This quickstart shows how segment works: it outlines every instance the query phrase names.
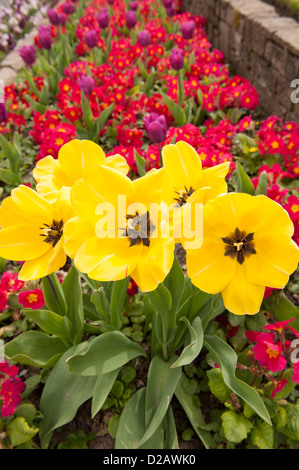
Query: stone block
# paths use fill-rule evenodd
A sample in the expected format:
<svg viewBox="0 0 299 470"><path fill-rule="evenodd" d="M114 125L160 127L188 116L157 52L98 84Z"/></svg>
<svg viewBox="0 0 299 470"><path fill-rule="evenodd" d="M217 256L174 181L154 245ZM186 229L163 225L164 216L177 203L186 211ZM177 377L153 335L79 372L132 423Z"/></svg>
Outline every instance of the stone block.
<svg viewBox="0 0 299 470"><path fill-rule="evenodd" d="M231 50L230 37L231 29L228 24L223 21L220 21L219 26L219 33L221 40L220 39L221 48L227 60L229 60Z"/></svg>
<svg viewBox="0 0 299 470"><path fill-rule="evenodd" d="M285 68L285 64L287 60L287 52L285 48L280 46L281 45L275 44L272 40L268 40L266 44L264 56L267 61L270 62L273 67L282 74L284 74Z"/></svg>
<svg viewBox="0 0 299 470"><path fill-rule="evenodd" d="M3 80L5 86L10 84L14 82L17 72L13 69L9 67L1 67L0 70L0 80Z"/></svg>
<svg viewBox="0 0 299 470"><path fill-rule="evenodd" d="M283 76L279 76L277 79L276 95L279 102L280 103L287 109L291 109L293 104L291 100L291 94L294 90L295 89L291 87L291 82Z"/></svg>
<svg viewBox="0 0 299 470"><path fill-rule="evenodd" d="M286 23L286 25L280 29L276 31L273 37L273 41L277 42L277 43L286 47L289 51L293 53L298 54L299 50L299 28L298 23L291 19L291 24L290 22L288 27Z"/></svg>
<svg viewBox="0 0 299 470"><path fill-rule="evenodd" d="M19 56L18 52L14 50L8 54L2 62L1 65L3 67L9 67L16 71L18 71L23 67L24 63L23 59Z"/></svg>

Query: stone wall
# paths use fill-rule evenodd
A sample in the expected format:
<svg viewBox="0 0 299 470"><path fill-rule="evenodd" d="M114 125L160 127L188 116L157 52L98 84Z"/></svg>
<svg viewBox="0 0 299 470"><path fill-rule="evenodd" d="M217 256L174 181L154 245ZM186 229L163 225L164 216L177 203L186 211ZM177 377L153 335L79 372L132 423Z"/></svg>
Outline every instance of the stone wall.
<svg viewBox="0 0 299 470"><path fill-rule="evenodd" d="M299 121L299 103L292 102L291 97L292 92L299 99L299 91L297 94L295 89L299 89L299 24L295 19L279 16L274 7L260 0L183 0L184 8L194 14L203 16L207 19L206 32L214 47L223 51L227 62L232 72L248 78L258 91L260 99L260 110L266 115L274 114L289 120ZM295 88L290 85L296 78L298 82Z"/></svg>

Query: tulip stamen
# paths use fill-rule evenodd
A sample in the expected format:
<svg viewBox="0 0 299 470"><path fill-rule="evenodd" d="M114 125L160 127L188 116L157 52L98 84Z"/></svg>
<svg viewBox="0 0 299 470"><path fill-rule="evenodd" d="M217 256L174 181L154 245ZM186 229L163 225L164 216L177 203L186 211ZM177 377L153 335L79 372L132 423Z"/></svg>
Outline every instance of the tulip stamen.
<svg viewBox="0 0 299 470"><path fill-rule="evenodd" d="M237 262L242 265L245 261L245 257L248 257L253 254L256 254L253 241L254 233L245 234L247 233L244 231L240 231L237 227L234 233L227 237L223 237L222 240L226 245L225 248L225 256L229 256L234 259L237 258Z"/></svg>
<svg viewBox="0 0 299 470"><path fill-rule="evenodd" d="M40 229L43 232L39 235L45 237L44 242L51 244L54 248L60 239L63 233L63 219L58 222L53 219L52 225L49 225L45 223L43 225Z"/></svg>
<svg viewBox="0 0 299 470"><path fill-rule="evenodd" d="M192 194L194 191L194 190L191 185L189 191L184 185L184 190L176 191L174 192L180 197L176 198L173 198L174 200L178 202L179 207L181 207L185 204L186 204L188 199Z"/></svg>
<svg viewBox="0 0 299 470"><path fill-rule="evenodd" d="M138 244L142 242L144 246L149 247L150 243L150 234L155 228L151 221L149 217L149 211L145 214L141 215L136 210L135 215L131 215L127 214L126 219L125 227L120 230L124 230L123 236L128 237L130 242L130 247Z"/></svg>

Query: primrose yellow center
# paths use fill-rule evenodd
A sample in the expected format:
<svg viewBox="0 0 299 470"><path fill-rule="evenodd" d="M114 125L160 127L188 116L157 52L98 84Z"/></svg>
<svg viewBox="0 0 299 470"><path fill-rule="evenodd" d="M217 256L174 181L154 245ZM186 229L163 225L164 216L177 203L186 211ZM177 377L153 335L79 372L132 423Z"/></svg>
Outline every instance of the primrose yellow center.
<svg viewBox="0 0 299 470"><path fill-rule="evenodd" d="M37 294L34 294L32 293L28 295L27 298L27 299L29 303L33 303L37 302Z"/></svg>
<svg viewBox="0 0 299 470"><path fill-rule="evenodd" d="M275 358L279 355L279 351L275 350L272 349L271 346L269 346L266 351L270 359L271 358Z"/></svg>

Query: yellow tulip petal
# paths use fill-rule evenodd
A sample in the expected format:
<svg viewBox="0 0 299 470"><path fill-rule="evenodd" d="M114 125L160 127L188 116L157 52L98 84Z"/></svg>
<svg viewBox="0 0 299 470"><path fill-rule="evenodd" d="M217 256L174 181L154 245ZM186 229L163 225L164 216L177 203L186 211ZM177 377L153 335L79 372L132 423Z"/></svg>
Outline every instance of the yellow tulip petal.
<svg viewBox="0 0 299 470"><path fill-rule="evenodd" d="M130 201L135 194L135 188L132 181L126 176L120 172L112 168L104 166L100 166L96 167L93 167L89 169L84 173L83 180L89 188L98 198L98 205L102 202L107 202L112 204L116 208L118 207L119 195Z"/></svg>
<svg viewBox="0 0 299 470"><path fill-rule="evenodd" d="M30 215L30 221L38 220L45 223L52 221L52 211L50 203L44 198L32 189L24 185L20 185L20 186L12 190L11 195L12 200L16 205L20 207L20 211L27 215Z"/></svg>
<svg viewBox="0 0 299 470"><path fill-rule="evenodd" d="M60 169L60 166L57 159L54 159L52 156L48 155L37 162L35 167L32 172L34 178L37 183L43 178L48 176L49 175L53 175L56 171Z"/></svg>
<svg viewBox="0 0 299 470"><path fill-rule="evenodd" d="M126 160L123 156L119 154L115 154L108 157L106 157L104 165L115 169L126 175L128 174L130 168L129 167Z"/></svg>
<svg viewBox="0 0 299 470"><path fill-rule="evenodd" d="M174 257L174 247L175 247L173 239L169 238L159 238L155 239L151 239L149 247L143 247L142 254L135 269L132 273L132 277L141 290L144 292L152 291L157 288L158 284L164 281L172 266Z"/></svg>
<svg viewBox="0 0 299 470"><path fill-rule="evenodd" d="M201 248L197 250L187 250L186 260L187 268L187 273L194 285L205 292L212 294L220 293L231 281L235 274L236 266L236 260L231 259L229 256L224 256L225 253L223 241L220 245L217 239L211 239L204 238L203 244Z"/></svg>
<svg viewBox="0 0 299 470"><path fill-rule="evenodd" d="M114 238L102 240L96 237L91 237L80 247L76 254L74 262L76 266L81 272L86 273L93 279L101 281L112 281L124 279L133 271L137 264L142 250L142 244L138 244L130 247L128 238Z"/></svg>
<svg viewBox="0 0 299 470"><path fill-rule="evenodd" d="M96 208L101 201L96 193L81 179L76 182L71 189L71 195L70 193L71 203L74 213L82 219L87 221L92 224L95 225L98 219L98 216L96 216Z"/></svg>
<svg viewBox="0 0 299 470"><path fill-rule="evenodd" d="M67 173L64 172L60 165L58 161L51 156L47 156L39 161L33 171L33 175L37 183L36 190L41 194L49 199L51 199L52 194L54 194L58 191L64 186L70 187L73 182L70 178Z"/></svg>
<svg viewBox="0 0 299 470"><path fill-rule="evenodd" d="M63 236L58 242L54 248L52 257L49 261L48 265L49 273L55 272L62 268L65 265L66 261L66 254L64 250L64 241Z"/></svg>
<svg viewBox="0 0 299 470"><path fill-rule="evenodd" d="M24 211L21 206L15 204L12 197L6 197L3 201L0 207L0 227L4 228L15 225L16 223L20 223L31 224L32 220L30 214Z"/></svg>
<svg viewBox="0 0 299 470"><path fill-rule="evenodd" d="M69 187L63 187L57 192L56 197L52 204L52 211L54 220L63 220L65 224L67 222L66 221L70 219L74 214L74 211L71 205L71 201L70 196L71 188Z"/></svg>
<svg viewBox="0 0 299 470"><path fill-rule="evenodd" d="M162 200L170 204L172 201L173 190L172 187L172 183L166 168L158 169L153 169L147 173L143 176L133 181L136 193L138 197L137 201L147 206L153 203L157 203L159 204Z"/></svg>
<svg viewBox="0 0 299 470"><path fill-rule="evenodd" d="M79 140L75 139L63 145L60 150L58 156L58 160L61 167L73 184L76 181L81 178L85 170L91 167L105 164L105 154L99 145L92 141L86 140Z"/></svg>
<svg viewBox="0 0 299 470"><path fill-rule="evenodd" d="M80 247L89 238L95 236L95 227L87 221L82 219L78 217L74 217L67 222L64 228L64 249L68 256L73 260L76 254L76 253Z"/></svg>
<svg viewBox="0 0 299 470"><path fill-rule="evenodd" d="M252 283L247 280L245 268L236 262L236 271L233 278L229 284L222 292L222 296L225 308L232 313L239 315L243 315L247 314L251 315L259 312L264 296L265 287Z"/></svg>
<svg viewBox="0 0 299 470"><path fill-rule="evenodd" d="M247 279L251 282L265 286L276 288L284 288L288 281L290 275L296 270L299 260L299 248L289 236L280 234L276 238L269 236L266 232L261 234L255 234L254 245L256 253L245 259Z"/></svg>
<svg viewBox="0 0 299 470"><path fill-rule="evenodd" d="M60 241L56 244L55 251L52 246L48 245L48 250L42 255L34 259L26 261L22 267L20 271L18 276L20 280L26 281L30 280L34 280L45 277L53 272L55 272L62 268L66 261L66 257L65 253L61 250L61 246L62 242Z"/></svg>
<svg viewBox="0 0 299 470"><path fill-rule="evenodd" d="M257 203L256 198L244 193L229 193L224 195L220 195L214 199L208 201L204 208L204 215L205 221L219 233L219 238L229 236L237 227L241 230L252 232L252 226L256 226L257 214L257 209L256 211Z"/></svg>
<svg viewBox="0 0 299 470"><path fill-rule="evenodd" d="M195 149L185 142L182 141L174 144L167 145L163 147L162 152L163 163L167 170L171 178L174 189L177 191L183 190L185 186L189 191L190 187L197 190L200 179L202 167L201 161Z"/></svg>
<svg viewBox="0 0 299 470"><path fill-rule="evenodd" d="M56 184L55 177L52 175L47 176L49 177L42 178L36 187L37 192L43 196L48 202L52 203L56 200L59 189L56 189L57 185Z"/></svg>
<svg viewBox="0 0 299 470"><path fill-rule="evenodd" d="M254 226L256 232L270 232L277 236L278 233L283 233L292 238L294 231L294 225L287 212L280 204L266 196L260 195L254 198L258 207L257 219L255 227Z"/></svg>
<svg viewBox="0 0 299 470"><path fill-rule="evenodd" d="M205 193L205 197L203 201L204 205L209 199L212 199L222 194L227 192L227 183L225 179L229 169L230 163L226 161L225 163L212 167L202 171L200 181L199 183L202 188L208 188Z"/></svg>
<svg viewBox="0 0 299 470"><path fill-rule="evenodd" d="M34 259L44 254L49 248L49 244L44 242L44 238L40 236L41 231L39 231L37 227L27 224L20 224L9 227L0 230L0 256L8 260L21 261Z"/></svg>

